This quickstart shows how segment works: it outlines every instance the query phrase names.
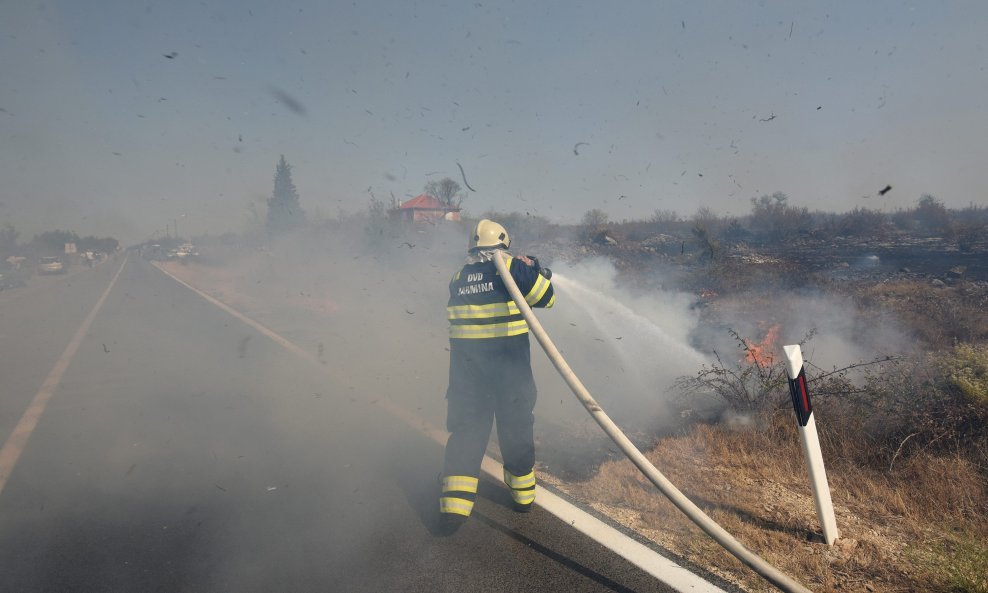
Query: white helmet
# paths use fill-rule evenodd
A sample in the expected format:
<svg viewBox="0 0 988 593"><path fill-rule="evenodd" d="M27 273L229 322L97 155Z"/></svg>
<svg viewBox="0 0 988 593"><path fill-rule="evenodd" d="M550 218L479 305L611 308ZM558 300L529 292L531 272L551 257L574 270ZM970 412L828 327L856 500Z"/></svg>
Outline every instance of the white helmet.
<svg viewBox="0 0 988 593"><path fill-rule="evenodd" d="M508 249L510 246L510 238L506 230L502 225L487 219L482 219L477 224L469 239L469 249L472 250L483 248L498 248Z"/></svg>

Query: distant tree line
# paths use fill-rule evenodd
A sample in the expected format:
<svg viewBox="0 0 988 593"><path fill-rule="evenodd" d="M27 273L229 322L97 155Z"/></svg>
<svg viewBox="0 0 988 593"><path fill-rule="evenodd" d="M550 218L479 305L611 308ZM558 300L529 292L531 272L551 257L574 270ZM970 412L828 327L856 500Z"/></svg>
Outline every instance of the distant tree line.
<svg viewBox="0 0 988 593"><path fill-rule="evenodd" d="M750 213L743 216L719 216L709 208L701 207L691 217L684 217L673 211L657 210L648 220L613 222L602 209L587 210L581 221L581 238L588 239L608 230L628 240L642 240L662 233L682 237L692 236L713 257L720 242L784 243L802 238L880 238L896 233L907 233L941 237L956 240L961 251L969 251L975 242L988 238L988 208L972 205L964 209L950 210L938 199L928 194L921 196L915 207L888 212L859 207L844 213L814 212L805 207L793 205L785 193L777 192L752 199Z"/></svg>
<svg viewBox="0 0 988 593"><path fill-rule="evenodd" d="M930 194L921 195L914 207L887 212L860 206L844 213L813 211L806 207L793 204L786 193L776 192L751 199L751 209L747 215L720 215L705 206L686 216L671 210L657 210L644 220L613 221L607 212L599 208L589 209L575 226L576 238L587 243L613 239L638 241L668 234L667 242L691 243L711 258L716 258L722 244L750 243L755 244L785 243L803 238L880 238L895 233L923 234L956 240L961 251L968 251L988 234L988 208L972 205L965 209L951 210ZM306 214L292 178L292 167L282 155L276 166L273 192L267 202L267 215L264 226L269 237L302 227L306 224ZM351 224L360 218L369 241L390 243L400 230L392 227L391 213L398 207L393 193L390 206L372 194L366 213L348 219ZM565 234L564 225L554 224L544 217L527 212L490 212L482 214L509 225L515 237L545 238L546 231ZM459 209L466 195L460 183L450 178L425 183L424 192L436 198L444 207ZM9 241L10 230L0 229L0 246ZM342 212L335 225L342 227L346 217ZM472 218L464 212L464 220L468 222Z"/></svg>
<svg viewBox="0 0 988 593"><path fill-rule="evenodd" d="M55 230L41 233L32 238L32 243L46 251L57 252L64 252L65 245L71 243L75 244L78 251L82 252L89 251L96 251L110 253L115 252L119 244L117 239L110 237L104 237L88 236L82 237L71 231Z"/></svg>
<svg viewBox="0 0 988 593"><path fill-rule="evenodd" d="M64 253L66 244L74 244L79 252L94 251L109 253L115 252L119 244L118 240L112 237L97 237L92 235L80 237L77 233L71 231L59 230L48 231L35 235L28 244L18 244L20 233L13 225L7 223L0 230L0 254L11 254L22 249L41 251L47 253Z"/></svg>

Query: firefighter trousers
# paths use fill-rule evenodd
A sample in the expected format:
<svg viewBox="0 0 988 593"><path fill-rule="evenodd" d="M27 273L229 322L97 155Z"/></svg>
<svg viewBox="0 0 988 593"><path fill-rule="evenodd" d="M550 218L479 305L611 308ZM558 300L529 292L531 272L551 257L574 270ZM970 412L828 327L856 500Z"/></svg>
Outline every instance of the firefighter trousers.
<svg viewBox="0 0 988 593"><path fill-rule="evenodd" d="M469 515L476 492L476 481L495 419L505 472L505 481L512 490L516 503L529 504L534 498L534 410L537 394L531 367L528 334L503 338L468 340L451 340L447 422L447 429L450 433L445 452L444 473L444 491L462 498L463 506L454 512ZM524 489L524 493L516 496L516 488ZM454 488L446 482L461 485Z"/></svg>

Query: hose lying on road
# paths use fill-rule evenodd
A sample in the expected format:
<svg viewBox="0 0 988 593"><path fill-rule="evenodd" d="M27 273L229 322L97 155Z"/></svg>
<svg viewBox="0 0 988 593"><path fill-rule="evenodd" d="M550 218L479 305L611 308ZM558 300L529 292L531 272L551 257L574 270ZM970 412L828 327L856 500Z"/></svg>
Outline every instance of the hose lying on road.
<svg viewBox="0 0 988 593"><path fill-rule="evenodd" d="M749 550L693 503L653 465L633 444L601 408L563 358L535 316L507 269L501 251L495 251L494 262L512 298L522 313L536 339L543 348L554 366L592 417L638 468L669 500L721 546L780 590L788 592L811 593L806 588Z"/></svg>

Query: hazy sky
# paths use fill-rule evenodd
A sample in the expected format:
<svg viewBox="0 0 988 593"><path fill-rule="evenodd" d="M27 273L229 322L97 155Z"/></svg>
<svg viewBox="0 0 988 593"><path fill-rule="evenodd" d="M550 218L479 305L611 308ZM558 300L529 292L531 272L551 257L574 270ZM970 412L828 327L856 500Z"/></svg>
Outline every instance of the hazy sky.
<svg viewBox="0 0 988 593"><path fill-rule="evenodd" d="M474 189L463 206L475 215L491 208L532 212L560 222L576 222L588 208L601 207L615 219L645 217L659 208L691 215L700 205L738 214L748 211L750 198L782 190L795 204L826 210L908 207L930 192L950 206L988 205L988 6L986 2L523 2L256 2L0 1L0 223L10 222L28 235L54 226L139 241L178 217L182 233L244 229L250 202L261 203L271 192L276 161L283 153L291 164L304 209L330 216L365 209L371 194L387 200L417 195L428 180L449 176L462 182L457 161ZM894 189L881 198L876 192L888 183Z"/></svg>

